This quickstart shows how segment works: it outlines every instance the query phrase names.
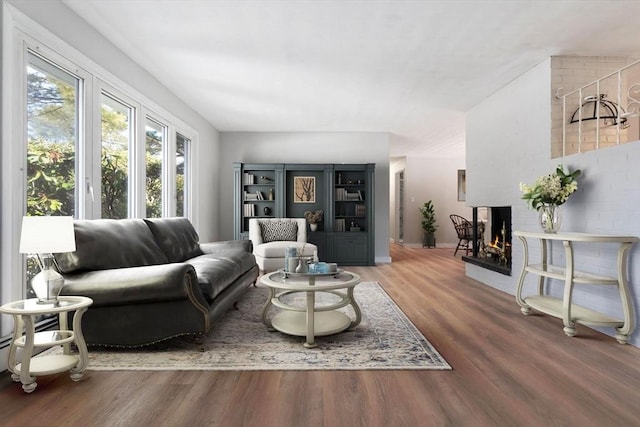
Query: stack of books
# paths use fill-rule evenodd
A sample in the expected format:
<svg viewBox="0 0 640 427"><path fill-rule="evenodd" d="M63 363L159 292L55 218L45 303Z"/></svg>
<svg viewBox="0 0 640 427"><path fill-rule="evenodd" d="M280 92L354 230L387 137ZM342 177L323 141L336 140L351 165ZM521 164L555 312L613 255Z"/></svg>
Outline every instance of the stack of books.
<svg viewBox="0 0 640 427"><path fill-rule="evenodd" d="M253 216L257 215L255 213L256 211L255 204L244 204L244 216L246 217Z"/></svg>

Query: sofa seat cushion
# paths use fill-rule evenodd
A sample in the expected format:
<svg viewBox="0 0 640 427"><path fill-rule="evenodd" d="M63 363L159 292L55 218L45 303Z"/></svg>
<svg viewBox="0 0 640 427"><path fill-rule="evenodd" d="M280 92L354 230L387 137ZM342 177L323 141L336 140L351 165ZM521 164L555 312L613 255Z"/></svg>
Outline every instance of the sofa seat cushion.
<svg viewBox="0 0 640 427"><path fill-rule="evenodd" d="M170 262L182 262L188 259L201 255L202 251L199 244L199 236L190 221L186 218L180 217L174 218L156 218L144 220L151 231L158 245Z"/></svg>
<svg viewBox="0 0 640 427"><path fill-rule="evenodd" d="M250 253L240 250L230 250L223 254L219 253L215 254L204 254L186 261L185 262L193 266L196 272L198 283L205 299L210 302L234 282L240 276L253 268L256 264L254 256Z"/></svg>
<svg viewBox="0 0 640 427"><path fill-rule="evenodd" d="M145 222L141 219L98 219L94 220L75 220L74 225L76 244L76 251L54 255L62 273L69 273L78 271L101 270L163 264L168 263L168 259L156 243L152 234Z"/></svg>
<svg viewBox="0 0 640 427"><path fill-rule="evenodd" d="M285 258L285 251L287 247L296 247L299 251L304 247L302 255L307 256L312 256L317 249L315 245L309 243L290 241L275 241L256 245L253 253L257 256L264 258Z"/></svg>

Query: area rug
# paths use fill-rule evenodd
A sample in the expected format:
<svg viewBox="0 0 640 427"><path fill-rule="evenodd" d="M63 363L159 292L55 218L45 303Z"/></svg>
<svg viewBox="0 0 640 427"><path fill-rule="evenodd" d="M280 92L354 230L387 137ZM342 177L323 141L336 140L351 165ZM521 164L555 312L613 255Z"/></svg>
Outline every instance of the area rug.
<svg viewBox="0 0 640 427"><path fill-rule="evenodd" d="M270 333L261 320L262 307L268 296L268 290L261 286L249 288L236 309L231 310L216 324L203 342L197 343L190 338L173 339L153 348L122 350L103 350L90 348L88 370L324 370L360 370L393 369L450 370L450 366L377 283L365 282L356 286L354 296L362 311L362 321L355 329L330 336L316 337L317 347L310 349L303 347L304 337L289 336L276 331ZM341 309L353 317L353 310L349 306ZM335 296L324 293L328 299ZM270 310L279 310L272 306Z"/></svg>

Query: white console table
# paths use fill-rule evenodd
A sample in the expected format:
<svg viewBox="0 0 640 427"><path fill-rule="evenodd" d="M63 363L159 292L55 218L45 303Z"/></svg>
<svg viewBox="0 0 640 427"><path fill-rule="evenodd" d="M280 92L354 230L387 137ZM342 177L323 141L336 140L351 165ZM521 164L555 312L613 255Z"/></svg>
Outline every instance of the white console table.
<svg viewBox="0 0 640 427"><path fill-rule="evenodd" d="M628 342L629 337L635 328L635 318L633 304L628 286L627 275L628 254L633 245L640 240L636 237L628 236L598 235L582 233L551 233L514 231L514 235L518 237L523 244L524 252L523 268L517 286L516 299L521 308L522 314L529 315L532 308L545 314L557 317L563 320L565 334L571 337L576 334L575 323L616 328L616 340L623 345ZM615 243L619 244L617 259L617 277L609 277L575 270L573 247L576 242L588 244ZM572 296L575 284L617 285L622 303L622 318L615 318L585 307L572 303ZM565 266L548 264L548 246L554 241L560 241L564 248ZM563 298L558 298L544 294L544 278L564 281ZM522 294L525 277L528 272L538 276L538 294L524 297ZM540 263L530 263L527 239L537 239L540 243L541 258Z"/></svg>

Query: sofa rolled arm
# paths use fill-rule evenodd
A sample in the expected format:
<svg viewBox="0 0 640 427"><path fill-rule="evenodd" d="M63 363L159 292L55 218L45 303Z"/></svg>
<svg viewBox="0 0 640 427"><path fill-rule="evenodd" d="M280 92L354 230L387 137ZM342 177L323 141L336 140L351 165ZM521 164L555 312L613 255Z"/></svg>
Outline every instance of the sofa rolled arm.
<svg viewBox="0 0 640 427"><path fill-rule="evenodd" d="M64 275L65 282L61 295L75 295L91 297L94 301L93 306L100 306L121 305L125 301L130 304L134 303L148 303L186 299L191 299L195 304L207 306L199 288L195 270L190 264L182 263L165 264L91 271Z"/></svg>
<svg viewBox="0 0 640 427"><path fill-rule="evenodd" d="M217 242L201 243L200 246L204 254L217 254L227 252L231 249L237 249L242 250L246 252L253 253L253 245L251 240L230 240L228 241L221 241Z"/></svg>

